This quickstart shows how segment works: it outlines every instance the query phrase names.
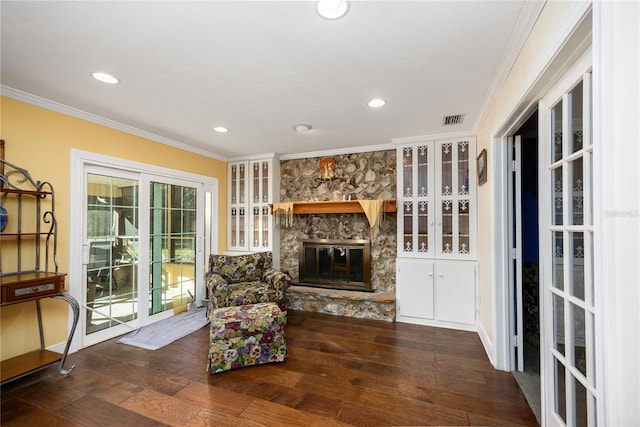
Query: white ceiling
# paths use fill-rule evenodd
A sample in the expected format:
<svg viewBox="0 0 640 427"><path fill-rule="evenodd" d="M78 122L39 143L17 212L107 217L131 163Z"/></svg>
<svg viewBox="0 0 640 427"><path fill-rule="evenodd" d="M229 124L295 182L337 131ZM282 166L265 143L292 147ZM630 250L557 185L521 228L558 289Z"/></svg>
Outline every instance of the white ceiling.
<svg viewBox="0 0 640 427"><path fill-rule="evenodd" d="M353 1L345 18L333 21L318 17L314 1L179 1L33 2L1 1L1 81L3 94L14 97L34 95L86 113L92 118L104 118L135 133L215 157L223 158L276 152L291 157L303 153L350 149L390 143L393 138L474 131L536 16L525 1ZM101 84L90 76L93 71L109 72L122 80L117 86ZM465 114L463 124L443 127L443 116ZM388 100L387 106L373 110L365 104L376 96ZM307 133L295 133L292 127L300 122L314 127ZM223 135L212 130L219 124L231 130Z"/></svg>

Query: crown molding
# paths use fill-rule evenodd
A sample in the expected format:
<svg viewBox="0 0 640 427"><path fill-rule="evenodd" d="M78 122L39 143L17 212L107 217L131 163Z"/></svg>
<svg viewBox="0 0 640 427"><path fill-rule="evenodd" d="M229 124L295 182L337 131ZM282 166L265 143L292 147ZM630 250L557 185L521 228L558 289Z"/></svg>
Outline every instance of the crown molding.
<svg viewBox="0 0 640 427"><path fill-rule="evenodd" d="M288 154L280 155L280 160L288 160L308 158L321 157L368 152L378 151L395 150L395 146L392 144L380 144L378 145L374 145L358 147L353 147L331 150L309 152Z"/></svg>
<svg viewBox="0 0 640 427"><path fill-rule="evenodd" d="M465 132L461 131L460 132L456 132L435 134L418 136L396 138L392 139L394 150L396 145L415 143L426 142L424 141L441 140L457 138L470 138L475 136L472 132L468 131Z"/></svg>
<svg viewBox="0 0 640 427"><path fill-rule="evenodd" d="M222 161L228 163L228 158L219 154L196 148L187 144L168 138L100 116L63 104L0 84L0 95L73 117L103 126L126 133L176 148L185 151Z"/></svg>
<svg viewBox="0 0 640 427"><path fill-rule="evenodd" d="M546 3L546 1L526 1L515 24L507 45L499 62L483 101L481 105L472 128L475 135L478 132L479 128L484 121L499 91L505 82L523 47L535 25Z"/></svg>

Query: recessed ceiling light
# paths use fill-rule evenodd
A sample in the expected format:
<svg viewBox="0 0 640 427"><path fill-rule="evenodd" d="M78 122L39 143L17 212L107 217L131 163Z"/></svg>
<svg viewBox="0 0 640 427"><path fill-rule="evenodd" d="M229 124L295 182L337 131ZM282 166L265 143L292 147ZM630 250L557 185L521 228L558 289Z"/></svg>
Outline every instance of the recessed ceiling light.
<svg viewBox="0 0 640 427"><path fill-rule="evenodd" d="M347 13L349 6L349 2L346 0L319 0L316 9L320 16L326 19L332 20L339 19Z"/></svg>
<svg viewBox="0 0 640 427"><path fill-rule="evenodd" d="M93 74L92 72L92 77L101 82L109 84L117 84L121 81L119 79L109 74L101 72L94 72Z"/></svg>
<svg viewBox="0 0 640 427"><path fill-rule="evenodd" d="M294 125L293 128L296 132L301 133L307 132L311 130L313 128L309 125L305 124L297 124L299 125Z"/></svg>
<svg viewBox="0 0 640 427"><path fill-rule="evenodd" d="M370 100L367 105L370 107L374 108L378 108L383 106L387 103L386 102L384 99L376 98L371 100Z"/></svg>
<svg viewBox="0 0 640 427"><path fill-rule="evenodd" d="M215 128L214 126L214 131L221 133L225 133L228 132L228 128L221 126L216 126Z"/></svg>

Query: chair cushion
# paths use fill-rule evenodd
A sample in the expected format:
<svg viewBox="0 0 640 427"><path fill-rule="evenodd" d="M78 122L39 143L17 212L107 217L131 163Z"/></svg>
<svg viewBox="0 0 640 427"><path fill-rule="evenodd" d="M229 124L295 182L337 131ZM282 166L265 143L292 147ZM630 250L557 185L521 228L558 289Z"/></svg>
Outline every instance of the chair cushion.
<svg viewBox="0 0 640 427"><path fill-rule="evenodd" d="M210 337L211 341L219 339L228 339L240 336L248 336L262 334L261 340L266 343L273 340L275 335L283 331L287 323L286 314L274 303L258 303L258 304L218 308L213 311L211 318L211 332Z"/></svg>
<svg viewBox="0 0 640 427"><path fill-rule="evenodd" d="M232 284L217 291L222 296L225 302L225 306L238 306L277 301L277 295L274 287L266 283L259 281L255 281L251 282L244 282L236 284Z"/></svg>

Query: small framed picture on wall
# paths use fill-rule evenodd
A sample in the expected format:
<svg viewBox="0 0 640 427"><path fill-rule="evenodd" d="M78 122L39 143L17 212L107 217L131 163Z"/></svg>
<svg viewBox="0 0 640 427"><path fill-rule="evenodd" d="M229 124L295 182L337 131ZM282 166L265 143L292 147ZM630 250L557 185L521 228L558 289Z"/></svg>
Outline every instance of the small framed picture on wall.
<svg viewBox="0 0 640 427"><path fill-rule="evenodd" d="M478 156L476 160L478 185L483 185L487 180L487 154L486 149L483 149Z"/></svg>

